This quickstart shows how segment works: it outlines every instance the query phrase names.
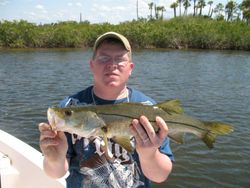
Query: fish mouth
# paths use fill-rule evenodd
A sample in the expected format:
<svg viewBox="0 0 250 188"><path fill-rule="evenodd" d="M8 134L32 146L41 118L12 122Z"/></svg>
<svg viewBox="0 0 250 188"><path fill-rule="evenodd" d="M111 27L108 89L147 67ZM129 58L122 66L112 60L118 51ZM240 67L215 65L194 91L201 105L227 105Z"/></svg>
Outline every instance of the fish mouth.
<svg viewBox="0 0 250 188"><path fill-rule="evenodd" d="M50 125L52 130L56 130L56 125L55 120L54 116L55 118L55 114L54 111L50 108L48 108L47 113L48 121Z"/></svg>
<svg viewBox="0 0 250 188"><path fill-rule="evenodd" d="M50 123L51 128L53 131L58 130L58 131L63 130L63 129L65 122L64 120L59 117L58 116L55 111L51 108L48 108L47 114L49 125Z"/></svg>

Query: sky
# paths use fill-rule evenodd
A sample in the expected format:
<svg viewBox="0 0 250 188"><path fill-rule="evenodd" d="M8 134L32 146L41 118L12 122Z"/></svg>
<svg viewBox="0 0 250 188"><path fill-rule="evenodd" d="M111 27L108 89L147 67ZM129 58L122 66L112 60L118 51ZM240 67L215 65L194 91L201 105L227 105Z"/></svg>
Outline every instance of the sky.
<svg viewBox="0 0 250 188"><path fill-rule="evenodd" d="M137 0L78 0L0 0L0 20L19 20L23 19L33 23L41 24L50 23L54 23L62 21L80 21L80 13L83 21L87 20L91 23L101 23L108 22L113 24L117 24L126 21L130 21L137 18L136 9L136 4ZM149 9L148 4L152 2L159 6L163 6L166 8L166 12L164 12L164 18L167 19L173 17L173 9L169 8L171 4L177 0L138 0L138 7L139 17L147 18L150 13ZM219 3L226 4L228 0L213 0L213 7ZM207 5L203 12L205 13L208 12L208 7ZM235 2L240 3L243 1L241 0L234 0ZM190 7L190 13L192 8ZM209 0L204 0L207 2Z"/></svg>

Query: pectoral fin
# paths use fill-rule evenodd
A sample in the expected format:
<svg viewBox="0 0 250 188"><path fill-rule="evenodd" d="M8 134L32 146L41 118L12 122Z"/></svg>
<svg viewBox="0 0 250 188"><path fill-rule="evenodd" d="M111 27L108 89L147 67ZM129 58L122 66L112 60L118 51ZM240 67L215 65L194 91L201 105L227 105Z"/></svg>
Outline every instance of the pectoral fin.
<svg viewBox="0 0 250 188"><path fill-rule="evenodd" d="M112 137L112 138L115 142L121 146L129 152L131 152L129 153L133 152L134 149L131 143L130 137L124 137L126 136L122 137L120 137L114 136L116 137Z"/></svg>

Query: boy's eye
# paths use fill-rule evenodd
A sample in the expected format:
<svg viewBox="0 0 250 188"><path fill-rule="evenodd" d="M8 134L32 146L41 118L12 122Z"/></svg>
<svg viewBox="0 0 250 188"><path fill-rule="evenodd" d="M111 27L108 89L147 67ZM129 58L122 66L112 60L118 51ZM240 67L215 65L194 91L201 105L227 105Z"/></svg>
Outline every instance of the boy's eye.
<svg viewBox="0 0 250 188"><path fill-rule="evenodd" d="M96 59L100 62L103 63L109 62L111 58L107 56L100 56Z"/></svg>
<svg viewBox="0 0 250 188"><path fill-rule="evenodd" d="M98 56L96 59L96 61L100 64L106 64L112 62L113 64L117 64L121 66L125 66L128 61L129 60L121 56L118 56L113 59L111 58L113 57L107 56L103 55L105 56Z"/></svg>
<svg viewBox="0 0 250 188"><path fill-rule="evenodd" d="M127 61L127 60L121 57L117 57L119 58L116 58L116 63L119 63Z"/></svg>

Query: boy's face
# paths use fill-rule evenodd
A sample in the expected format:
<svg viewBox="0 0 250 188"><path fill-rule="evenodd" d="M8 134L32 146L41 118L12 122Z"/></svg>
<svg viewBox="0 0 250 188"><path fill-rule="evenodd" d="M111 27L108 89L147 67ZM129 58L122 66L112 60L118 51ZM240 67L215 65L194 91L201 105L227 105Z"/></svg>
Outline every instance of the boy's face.
<svg viewBox="0 0 250 188"><path fill-rule="evenodd" d="M124 49L124 47L120 44L113 44L103 42L99 47L96 52L94 59L90 61L90 67L94 77L94 83L96 86L100 86L105 88L108 87L112 88L113 87L121 87L121 88L125 86L131 74L134 67L134 65L131 61L128 54L128 51Z"/></svg>

